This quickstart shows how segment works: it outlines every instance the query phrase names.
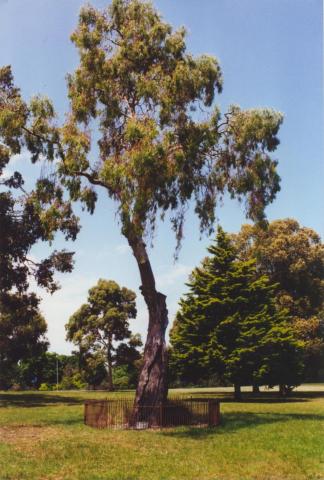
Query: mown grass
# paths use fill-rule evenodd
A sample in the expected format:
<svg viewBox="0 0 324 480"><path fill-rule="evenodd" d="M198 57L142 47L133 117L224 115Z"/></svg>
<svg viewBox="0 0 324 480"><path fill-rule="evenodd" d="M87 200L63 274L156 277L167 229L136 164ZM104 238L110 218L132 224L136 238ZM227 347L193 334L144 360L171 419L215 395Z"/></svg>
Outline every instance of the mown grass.
<svg viewBox="0 0 324 480"><path fill-rule="evenodd" d="M107 392L96 392L0 393L0 480L212 480L281 480L324 479L324 393L302 392L293 395L291 399L284 401L280 400L273 394L262 393L256 400L245 393L244 402L233 403L228 393L209 389L180 392L199 396L212 394L222 397L225 401L221 404L222 425L215 429L182 427L160 431L123 431L95 430L83 425L83 401L87 398L107 398Z"/></svg>

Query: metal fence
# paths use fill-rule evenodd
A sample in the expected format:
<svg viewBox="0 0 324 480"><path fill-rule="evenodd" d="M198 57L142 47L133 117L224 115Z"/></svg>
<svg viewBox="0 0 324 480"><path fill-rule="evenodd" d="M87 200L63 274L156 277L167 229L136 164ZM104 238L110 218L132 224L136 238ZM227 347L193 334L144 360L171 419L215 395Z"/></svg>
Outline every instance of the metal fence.
<svg viewBox="0 0 324 480"><path fill-rule="evenodd" d="M192 399L172 398L164 404L152 406L142 406L134 408L134 403L133 399L128 398L124 399L100 400L89 400L85 402L84 419L84 423L89 426L97 428L124 429L133 429L164 428L183 425L186 426L217 426L220 422L220 404L218 400L212 399Z"/></svg>

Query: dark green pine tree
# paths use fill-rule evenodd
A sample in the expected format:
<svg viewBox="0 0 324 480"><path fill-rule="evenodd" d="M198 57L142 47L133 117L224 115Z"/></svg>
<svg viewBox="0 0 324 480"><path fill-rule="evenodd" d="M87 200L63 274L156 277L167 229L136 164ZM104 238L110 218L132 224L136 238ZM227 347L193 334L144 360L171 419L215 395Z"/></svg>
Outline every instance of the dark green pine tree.
<svg viewBox="0 0 324 480"><path fill-rule="evenodd" d="M278 311L275 303L276 285L271 285L267 276L257 274L254 260L238 261L234 247L229 238L223 230L219 227L216 240L208 250L211 255L203 260L201 267L193 270L189 284L189 292L181 299L179 308L170 336L172 347L172 361L183 380L195 382L199 379L215 375L234 384L236 398L240 397L240 385L282 384L295 386L300 380L302 366L300 356L302 344L296 340L289 324L286 310Z"/></svg>

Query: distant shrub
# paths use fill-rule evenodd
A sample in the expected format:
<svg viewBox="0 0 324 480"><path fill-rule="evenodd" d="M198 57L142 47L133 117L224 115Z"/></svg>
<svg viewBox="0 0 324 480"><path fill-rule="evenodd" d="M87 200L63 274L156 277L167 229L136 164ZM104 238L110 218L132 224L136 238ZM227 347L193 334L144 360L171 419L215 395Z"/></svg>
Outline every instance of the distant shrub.
<svg viewBox="0 0 324 480"><path fill-rule="evenodd" d="M67 390L82 389L86 388L87 384L82 379L80 373L76 373L70 376L63 376L61 383L59 385L59 389L62 390Z"/></svg>
<svg viewBox="0 0 324 480"><path fill-rule="evenodd" d="M13 391L19 391L23 389L21 385L17 383L15 383L11 385L10 390Z"/></svg>
<svg viewBox="0 0 324 480"><path fill-rule="evenodd" d="M127 389L131 387L131 379L126 365L124 365L120 366L114 367L113 372L113 378L114 388L118 390L120 390Z"/></svg>
<svg viewBox="0 0 324 480"><path fill-rule="evenodd" d="M42 383L39 388L39 391L51 391L53 390L53 386L46 383Z"/></svg>

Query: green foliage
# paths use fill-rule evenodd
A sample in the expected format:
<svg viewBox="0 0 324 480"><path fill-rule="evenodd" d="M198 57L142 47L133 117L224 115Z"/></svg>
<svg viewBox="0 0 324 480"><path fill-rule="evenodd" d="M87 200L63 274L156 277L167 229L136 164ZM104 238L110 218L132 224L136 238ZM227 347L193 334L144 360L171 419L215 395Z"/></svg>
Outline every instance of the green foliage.
<svg viewBox="0 0 324 480"><path fill-rule="evenodd" d="M113 383L115 387L117 390L128 389L134 386L135 385L131 385L129 374L127 367L127 365L123 365L123 366L114 367L113 372Z"/></svg>
<svg viewBox="0 0 324 480"><path fill-rule="evenodd" d="M28 106L21 97L20 90L14 86L11 70L9 66L0 68L0 184L2 188L0 195L0 227L2 234L0 249L0 268L2 273L0 281L0 292L16 288L19 292L26 291L28 283L28 276L33 275L39 285L44 286L54 291L57 287L53 279L55 269L64 272L72 270L72 253L64 250L60 252L54 252L46 259L40 262L35 262L28 257L31 248L38 241L52 241L55 231L62 231L66 238L74 239L79 229L77 218L73 215L70 203L64 200L62 187L57 185L54 178L44 178L37 181L34 190L26 192L22 175L16 171L8 178L5 174L5 169L13 155L28 153L31 157L32 161L36 161L40 156L50 161L54 159L53 142L57 141L57 135L50 124L54 117L53 108L48 99L33 98ZM37 126L37 132L35 136L31 131Z"/></svg>
<svg viewBox="0 0 324 480"><path fill-rule="evenodd" d="M66 326L67 334L67 339L71 341L80 348L80 355L88 354L86 361L89 365L98 366L103 364L107 367L108 373L108 381L111 389L112 387L112 366L115 359L114 354L116 342L121 342L127 339L131 339L131 333L129 329L129 320L136 317L136 305L135 300L136 296L134 292L124 287L120 288L116 282L104 280L100 279L95 287L89 289L88 303L81 306L75 314L71 316ZM124 346L124 349L131 349L132 345ZM119 344L118 349L122 349L123 344Z"/></svg>
<svg viewBox="0 0 324 480"><path fill-rule="evenodd" d="M45 338L46 324L38 309L39 301L34 294L27 292L31 277L42 287L54 292L58 287L54 279L54 271L71 272L73 263L73 253L65 250L52 252L46 259L34 261L30 256L31 249L39 241L52 241L55 231L62 231L66 238L74 239L78 230L77 218L73 215L69 201L63 200L63 190L50 179L39 179L33 191L26 192L22 175L17 171L7 177L6 170L12 156L28 152L34 162L41 156L53 161L54 155L53 148L54 132L50 133L49 123L54 117L53 108L48 100L39 98L32 99L29 106L22 100L20 90L14 86L10 67L1 67L0 72L0 227L1 234L0 251L0 383L4 389L14 382L21 384L21 363L31 361L32 356L39 357L47 349L47 342ZM37 124L38 138L30 132ZM41 140L43 135L49 138L45 143ZM28 384L34 386L39 385L38 381Z"/></svg>
<svg viewBox="0 0 324 480"><path fill-rule="evenodd" d="M295 219L283 219L270 222L266 229L261 229L257 226L243 225L240 232L232 237L241 259L250 259L255 258L258 271L269 276L270 280L278 284L277 302L279 307L286 308L290 315L292 325L298 338L305 343L304 357L307 378L313 380L317 378L320 368L324 366L324 246L318 234L312 229L300 226Z"/></svg>
<svg viewBox="0 0 324 480"><path fill-rule="evenodd" d="M23 389L38 388L43 384L45 384L56 389L58 379L59 388L84 388L85 382L81 377L79 362L79 356L74 354L70 355L62 355L52 352L42 352L39 354L35 354L31 357L20 361L14 379ZM77 385L80 379L82 385Z"/></svg>
<svg viewBox="0 0 324 480"><path fill-rule="evenodd" d="M79 51L80 64L67 81L71 108L70 115L60 131L60 138L65 151L59 156L58 171L62 183L69 190L72 199L84 201L84 192L89 190L88 181L93 187L102 186L117 205L122 233L132 248L140 271L144 297L151 315L150 326L154 325L153 313L158 311L154 278L143 239L154 231L157 219L163 219L168 211L179 249L182 238L186 210L191 203L200 222L200 232L213 230L216 204L228 192L231 197L246 201L246 213L251 218L261 222L264 218L264 207L274 199L279 187L279 177L276 171L276 163L270 155L279 143L277 135L283 119L281 114L268 109L250 109L245 111L234 105L222 116L218 107L214 103L215 95L222 90L222 75L217 58L205 55L196 58L186 50L184 29L174 31L148 2L137 0L113 0L111 5L102 12L88 5L81 10L78 25L71 38ZM156 372L147 354L146 372ZM91 145L91 127L98 139L96 148ZM94 206L95 193L91 198L91 212ZM163 381L159 378L155 385L162 385ZM153 361L158 358L152 350ZM203 116L194 112L204 111ZM142 386L148 383L143 379ZM93 161L93 149L96 153Z"/></svg>
<svg viewBox="0 0 324 480"><path fill-rule="evenodd" d="M35 295L31 294L26 295L20 294L3 294L0 298L0 389L9 388L15 381L19 361L39 355L47 349L48 343L45 336L47 328L45 320L40 313L38 307L38 300Z"/></svg>
<svg viewBox="0 0 324 480"><path fill-rule="evenodd" d="M34 160L43 157L50 159L56 156L58 173L72 200L81 200L92 213L97 196L94 187L102 186L117 203L123 233L128 238L133 236L142 237L154 228L159 213L162 219L169 210L179 246L186 207L190 201L194 202L202 231L212 228L215 219L214 212L217 202L227 190L232 197L245 198L247 215L255 219L263 219L263 207L273 200L279 188L279 178L276 172L276 163L270 156L279 143L277 134L282 121L282 115L270 109L256 109L242 110L237 106L231 106L223 116L214 102L216 94L221 92L223 80L218 60L210 55L194 56L187 51L185 28L174 30L154 8L151 3L139 0L113 0L111 5L101 11L87 5L81 9L78 25L70 38L79 51L80 62L75 72L68 77L68 91L71 107L70 114L61 129L54 124L55 111L47 98L35 97L28 106L22 102L26 116L30 116L30 124L25 135ZM90 126L99 136L97 146L92 146ZM49 211L49 231L55 227L51 222L55 216ZM23 120L19 116L14 131L21 132L20 124ZM195 112L201 110L205 112L203 121ZM97 151L97 158L93 161L92 149Z"/></svg>
<svg viewBox="0 0 324 480"><path fill-rule="evenodd" d="M76 389L77 390L86 388L87 384L87 383L83 381L82 376L82 374L78 372L69 372L65 371L62 380L58 386L59 391L60 390L72 390Z"/></svg>
<svg viewBox="0 0 324 480"><path fill-rule="evenodd" d="M51 391L53 390L53 386L46 383L41 383L41 384L38 389L40 391Z"/></svg>
<svg viewBox="0 0 324 480"><path fill-rule="evenodd" d="M85 351L80 347L79 358L79 367L82 374L82 378L89 386L94 387L98 386L103 384L107 376L106 360L100 352L93 352Z"/></svg>
<svg viewBox="0 0 324 480"><path fill-rule="evenodd" d="M216 241L208 250L211 256L206 258L201 266L193 271L189 285L189 292L180 300L180 309L177 315L170 335L173 360L177 366L182 377L194 380L215 374L238 385L284 384L293 385L299 383L302 370L301 355L302 342L297 341L285 310L277 310L275 302L275 293L276 285L271 284L267 276L257 274L254 260L240 261L228 235L219 227Z"/></svg>
<svg viewBox="0 0 324 480"><path fill-rule="evenodd" d="M92 347L97 342L105 342L109 339L119 341L130 336L128 320L136 317L135 293L124 287L120 288L116 282L104 280L100 279L95 287L89 289L88 303L81 306L79 310L71 317L66 327L67 331L67 339L73 341L78 345L87 350Z"/></svg>
<svg viewBox="0 0 324 480"><path fill-rule="evenodd" d="M118 388L118 382L121 383L120 377L123 377L123 382L125 382L127 377L127 388L134 388L136 387L139 375L143 362L142 354L139 350L143 345L142 340L140 334L131 335L131 336L127 343L124 342L119 344L116 350L115 359L115 366L113 370L113 377L119 378L117 384L114 385Z"/></svg>
<svg viewBox="0 0 324 480"><path fill-rule="evenodd" d="M74 73L68 77L69 114L61 127L56 122L54 108L48 99L37 96L28 104L21 99L20 92L13 84L10 67L3 68L0 73L0 136L4 146L0 151L2 162L26 146L33 162L38 160L55 161L56 174L38 183L31 200L43 226L45 239L52 239L55 231L62 230L68 237L75 238L79 228L69 201L64 201L64 188L69 192L71 201L80 200L89 211L93 213L97 196L95 187L102 186L116 203L122 232L131 246L146 287L143 293L151 312L155 310L157 299L155 284L143 238L153 232L157 220L169 214L179 248L183 233L183 225L187 208L192 203L202 231L211 230L214 224L216 203L228 192L230 196L246 201L246 213L250 218L260 221L264 220L264 207L273 200L279 189L279 177L276 171L277 162L270 155L279 143L277 135L283 119L281 114L269 109L242 109L232 105L223 116L214 102L216 94L222 91L222 73L217 59L207 55L196 57L186 51L185 29L173 30L149 2L138 0L114 0L107 8L100 11L88 5L81 9L78 25L70 38L79 51L80 61ZM80 317L87 317L86 310L78 312ZM91 134L97 141L94 146ZM149 274L144 281L144 271Z"/></svg>
<svg viewBox="0 0 324 480"><path fill-rule="evenodd" d="M65 250L59 252L55 251L47 258L39 262L35 262L27 257L33 245L39 240L44 240L44 229L42 224L42 220L29 200L15 200L10 192L0 193L0 225L2 236L0 247L0 267L1 271L0 284L0 294L3 292L8 292L15 288L20 292L26 291L28 287L29 276L33 276L39 285L47 288L52 292L57 289L57 285L54 280L53 276L55 271L68 272L72 270L72 253Z"/></svg>

